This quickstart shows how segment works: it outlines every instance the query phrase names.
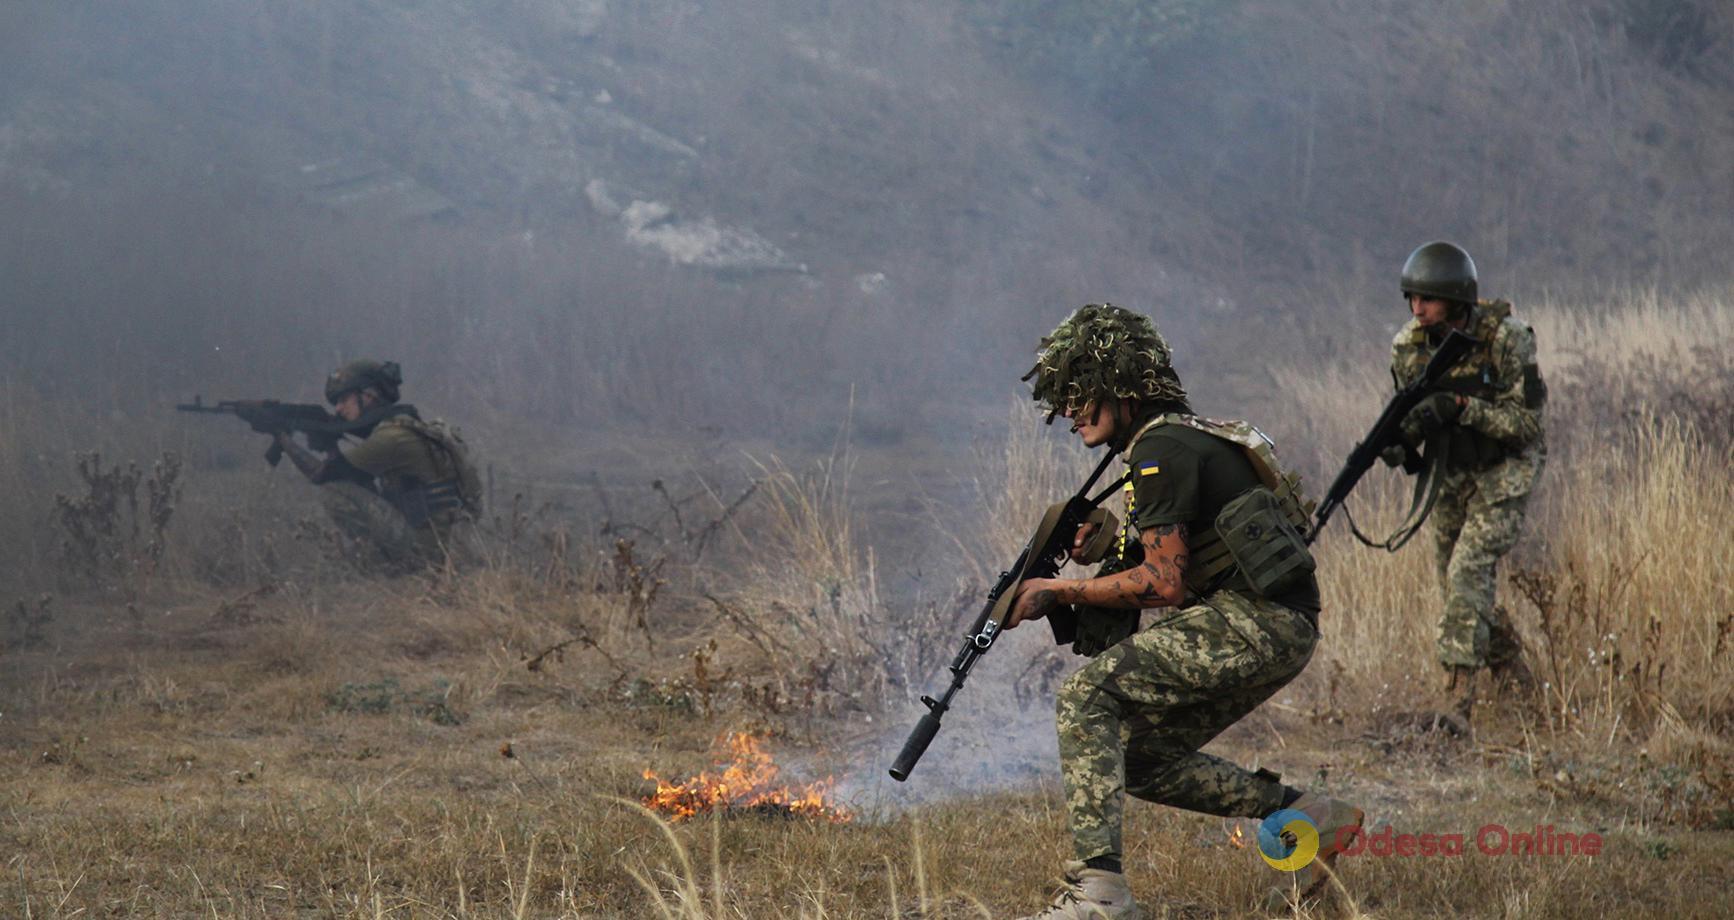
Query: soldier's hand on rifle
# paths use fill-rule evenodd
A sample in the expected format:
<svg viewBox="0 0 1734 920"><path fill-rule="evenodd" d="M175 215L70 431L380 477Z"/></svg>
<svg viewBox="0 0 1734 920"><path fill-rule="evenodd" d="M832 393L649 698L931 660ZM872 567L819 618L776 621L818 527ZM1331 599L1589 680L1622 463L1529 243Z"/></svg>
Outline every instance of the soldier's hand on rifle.
<svg viewBox="0 0 1734 920"><path fill-rule="evenodd" d="M1408 448L1401 443L1388 445L1380 451L1379 457L1388 467L1396 467L1404 465L1408 456Z"/></svg>
<svg viewBox="0 0 1734 920"><path fill-rule="evenodd" d="M1012 629L1022 622L1044 618L1053 610L1060 606L1057 595L1060 579L1032 578L1021 582L1003 629Z"/></svg>
<svg viewBox="0 0 1734 920"><path fill-rule="evenodd" d="M1099 528L1095 522L1085 522L1079 526L1069 552L1072 560L1078 562L1085 562L1086 549L1092 538Z"/></svg>
<svg viewBox="0 0 1734 920"><path fill-rule="evenodd" d="M1463 400L1455 394L1441 392L1431 394L1422 400L1409 412L1402 425L1405 437L1412 444L1419 444L1435 433L1455 422L1460 415L1463 407Z"/></svg>

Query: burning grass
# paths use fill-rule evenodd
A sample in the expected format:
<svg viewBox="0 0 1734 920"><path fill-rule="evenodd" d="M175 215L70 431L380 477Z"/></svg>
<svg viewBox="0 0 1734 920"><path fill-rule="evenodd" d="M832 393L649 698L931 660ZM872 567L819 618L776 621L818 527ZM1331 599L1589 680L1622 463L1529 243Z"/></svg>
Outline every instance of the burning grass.
<svg viewBox="0 0 1734 920"><path fill-rule="evenodd" d="M762 735L744 732L730 732L718 742L721 755L712 768L678 783L663 779L653 770L645 769L643 778L656 784L656 790L641 800L648 809L679 823L700 814L749 814L816 819L843 824L853 819L850 810L832 798L833 778L796 786L778 784L781 768L775 763Z"/></svg>

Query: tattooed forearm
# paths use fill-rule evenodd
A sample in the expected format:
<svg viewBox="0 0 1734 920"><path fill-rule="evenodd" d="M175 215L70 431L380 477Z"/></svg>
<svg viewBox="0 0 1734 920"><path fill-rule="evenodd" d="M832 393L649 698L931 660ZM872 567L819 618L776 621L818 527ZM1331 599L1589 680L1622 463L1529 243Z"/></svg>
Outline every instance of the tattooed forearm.
<svg viewBox="0 0 1734 920"><path fill-rule="evenodd" d="M1062 603L1083 604L1128 609L1143 609L1181 604L1185 595L1184 578L1190 561L1186 540L1188 531L1184 523L1152 527L1142 530L1140 544L1143 558L1124 571L1105 574L1089 580L1063 582L1057 599Z"/></svg>
<svg viewBox="0 0 1734 920"><path fill-rule="evenodd" d="M1148 561L1142 564L1142 569L1162 583L1176 585L1182 583L1190 557L1184 553L1178 553L1171 556L1157 557L1152 561Z"/></svg>

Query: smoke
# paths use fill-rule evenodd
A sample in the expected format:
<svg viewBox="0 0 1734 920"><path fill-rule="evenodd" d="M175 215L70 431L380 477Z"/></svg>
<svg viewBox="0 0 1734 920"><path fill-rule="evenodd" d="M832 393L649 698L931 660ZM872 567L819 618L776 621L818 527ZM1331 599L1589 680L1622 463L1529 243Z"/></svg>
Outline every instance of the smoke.
<svg viewBox="0 0 1734 920"><path fill-rule="evenodd" d="M371 352L401 359L423 392L472 412L503 403L522 416L605 426L627 408L665 423L823 428L849 397L885 435L964 424L1008 390L1035 337L1076 304L1105 299L1152 311L1179 347L1182 371L1204 368L1275 327L1304 338L1323 316L1384 305L1393 268L1416 242L1446 236L1470 246L1496 290L1509 292L1623 280L1705 280L1708 241L1725 236L1734 183L1718 165L1729 134L1726 17L1693 6L1692 28L1617 1L1537 10L1399 3L1370 25L1353 9L1294 12L1279 4L1099 3L1059 11L1007 3L731 4L580 2L239 4L187 1L8 7L9 75L0 108L0 193L23 219L4 230L14 366L38 381L54 377L44 362L94 330L115 332L113 391L156 400L199 379L244 386L225 366L268 371L271 390L316 380L336 358ZM1204 403L1245 397L1197 372ZM68 320L42 322L47 303Z"/></svg>

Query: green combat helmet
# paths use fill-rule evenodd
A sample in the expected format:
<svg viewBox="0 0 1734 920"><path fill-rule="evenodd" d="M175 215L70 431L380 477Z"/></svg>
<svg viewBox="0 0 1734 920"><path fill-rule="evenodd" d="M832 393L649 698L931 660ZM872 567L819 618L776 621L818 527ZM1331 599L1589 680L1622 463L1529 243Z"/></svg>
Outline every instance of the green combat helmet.
<svg viewBox="0 0 1734 920"><path fill-rule="evenodd" d="M362 359L346 363L331 373L325 384L325 394L328 402L334 405L346 394L369 388L376 389L385 403L394 403L398 401L403 380L400 367L396 362Z"/></svg>
<svg viewBox="0 0 1734 920"><path fill-rule="evenodd" d="M1046 422L1051 423L1060 412L1081 410L1089 401L1127 398L1153 403L1168 403L1188 412L1186 393L1171 365L1172 351L1149 318L1113 304L1086 304L1058 325L1052 333L1041 340L1036 365L1020 379L1032 380L1032 398L1047 410Z"/></svg>
<svg viewBox="0 0 1734 920"><path fill-rule="evenodd" d="M1460 247L1449 242L1439 241L1426 244L1416 249L1407 259L1402 270L1401 289L1405 297L1412 294L1463 304L1475 304L1478 296L1478 282L1476 268L1468 253Z"/></svg>

